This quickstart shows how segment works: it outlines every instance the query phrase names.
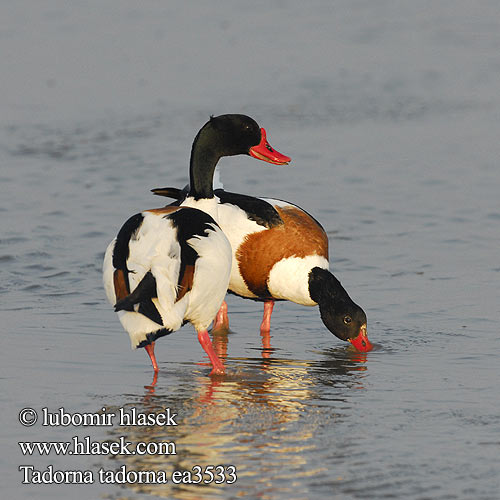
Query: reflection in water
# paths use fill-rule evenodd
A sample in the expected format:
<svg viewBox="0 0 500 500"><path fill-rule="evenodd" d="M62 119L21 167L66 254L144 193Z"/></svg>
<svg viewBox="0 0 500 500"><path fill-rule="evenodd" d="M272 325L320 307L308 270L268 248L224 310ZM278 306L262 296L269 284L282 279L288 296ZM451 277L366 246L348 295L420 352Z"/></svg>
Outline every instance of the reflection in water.
<svg viewBox="0 0 500 500"><path fill-rule="evenodd" d="M139 412L162 413L167 408L178 414L176 418L177 426L141 426L113 427L110 438L114 440L121 436L132 442L176 442L176 455L133 455L116 457L116 468L126 465L127 470L166 471L168 478L176 470L191 471L195 465L236 465L238 480L234 485L169 484L126 484L137 493L147 493L166 498L191 499L232 497L237 490L239 496L270 498L278 492L293 496L295 482L317 477L329 478L328 461L321 458L330 455L329 445L324 433L335 434L335 424L351 416L345 413L350 390L363 388L363 374L367 355L346 349L330 349L320 352L319 361L280 359L275 356L268 337L263 336L263 345L261 358L226 358L230 365L227 376L212 378L193 374L192 367L182 373L170 374L160 373L145 390L140 400L126 404L125 409L133 407ZM219 356L227 357L229 333L219 332L214 337L214 346Z"/></svg>

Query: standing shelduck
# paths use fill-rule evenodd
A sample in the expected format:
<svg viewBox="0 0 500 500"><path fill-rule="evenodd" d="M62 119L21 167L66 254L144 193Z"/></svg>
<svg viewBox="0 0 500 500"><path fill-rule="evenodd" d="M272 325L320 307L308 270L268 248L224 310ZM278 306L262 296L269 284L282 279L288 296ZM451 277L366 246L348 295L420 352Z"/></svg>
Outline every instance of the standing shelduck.
<svg viewBox="0 0 500 500"><path fill-rule="evenodd" d="M328 237L321 224L305 211L292 203L280 200L260 198L228 192L222 189L216 189L215 194L219 201L219 224L231 243L233 255L229 291L241 297L264 302L264 314L261 326L261 333L269 333L271 314L276 300L286 300L308 306L319 306L320 314L325 326L339 339L350 342L358 351L365 352L372 350L372 346L367 336L367 320L365 312L350 297L339 281L329 270ZM158 188L151 190L156 194L182 200L186 197L188 189ZM227 305L224 301L216 319L214 327L228 327ZM191 178L197 178L197 170L191 172Z"/></svg>
<svg viewBox="0 0 500 500"><path fill-rule="evenodd" d="M132 348L145 347L156 373L158 368L154 352L155 340L177 330L186 322L191 322L198 334L199 342L209 357L213 367L212 374L224 374L224 366L214 351L207 329L223 302L230 278L232 255L231 245L218 224L218 202L213 193L213 175L219 159L224 156L247 154L273 164L286 164L290 159L271 148L256 122L245 115L224 115L210 119L198 133L193 143L190 162L190 189L182 203L172 206L144 211L131 217L124 225L106 250L103 266L103 277L106 293L131 341Z"/></svg>

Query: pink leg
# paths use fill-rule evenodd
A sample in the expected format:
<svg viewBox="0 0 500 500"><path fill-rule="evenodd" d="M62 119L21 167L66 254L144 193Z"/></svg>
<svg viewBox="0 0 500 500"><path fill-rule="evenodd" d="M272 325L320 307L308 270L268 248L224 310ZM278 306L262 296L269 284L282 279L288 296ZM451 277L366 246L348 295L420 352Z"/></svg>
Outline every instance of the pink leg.
<svg viewBox="0 0 500 500"><path fill-rule="evenodd" d="M225 374L225 369L223 364L216 354L214 350L207 329L198 331L198 339L201 345L207 354L211 362L213 367L211 375L216 374Z"/></svg>
<svg viewBox="0 0 500 500"><path fill-rule="evenodd" d="M274 300L266 300L264 303L264 312L263 319L261 325L261 329L260 327L261 332L269 332L270 330L270 325L271 317L274 305Z"/></svg>
<svg viewBox="0 0 500 500"><path fill-rule="evenodd" d="M227 303L224 300L217 314L213 324L212 330L218 330L220 329L225 330L229 330L228 309Z"/></svg>
<svg viewBox="0 0 500 500"><path fill-rule="evenodd" d="M265 358L269 358L270 356L271 345L270 344L270 332L268 331L261 331L262 345L262 357Z"/></svg>
<svg viewBox="0 0 500 500"><path fill-rule="evenodd" d="M155 387L157 383L158 376L158 372L155 371L153 376L153 380L151 384L149 385L144 386L144 388L148 390L143 399L143 403L145 404L149 403L151 397L155 392Z"/></svg>
<svg viewBox="0 0 500 500"><path fill-rule="evenodd" d="M155 373L159 371L159 370L155 356L154 351L154 341L150 344L145 346L145 348L151 360L153 368Z"/></svg>
<svg viewBox="0 0 500 500"><path fill-rule="evenodd" d="M212 339L213 337L212 345L219 359L227 357L228 337L228 330L222 330L220 331L216 331L214 335L212 330Z"/></svg>

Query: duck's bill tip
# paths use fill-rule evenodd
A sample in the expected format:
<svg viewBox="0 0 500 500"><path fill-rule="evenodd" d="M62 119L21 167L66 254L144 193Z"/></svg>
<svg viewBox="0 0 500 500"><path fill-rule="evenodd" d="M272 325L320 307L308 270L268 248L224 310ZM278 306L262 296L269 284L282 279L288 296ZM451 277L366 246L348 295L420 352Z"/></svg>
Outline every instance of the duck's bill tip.
<svg viewBox="0 0 500 500"><path fill-rule="evenodd" d="M372 350L373 346L369 340L367 336L366 330L366 326L364 324L360 329L360 331L357 337L348 340L355 348L358 352L368 352Z"/></svg>
<svg viewBox="0 0 500 500"><path fill-rule="evenodd" d="M261 140L259 144L250 148L249 152L250 156L260 160L265 161L272 164L279 165L288 165L292 158L282 154L273 148L267 141L265 129L261 128Z"/></svg>

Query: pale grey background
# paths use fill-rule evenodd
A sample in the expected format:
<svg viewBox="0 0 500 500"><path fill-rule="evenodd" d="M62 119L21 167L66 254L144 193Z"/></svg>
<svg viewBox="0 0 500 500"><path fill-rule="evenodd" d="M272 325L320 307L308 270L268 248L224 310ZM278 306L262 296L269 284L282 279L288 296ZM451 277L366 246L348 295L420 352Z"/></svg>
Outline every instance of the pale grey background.
<svg viewBox="0 0 500 500"><path fill-rule="evenodd" d="M0 266L1 375L2 387L1 461L2 493L10 498L207 498L322 499L326 498L495 499L499 488L500 407L498 385L499 253L500 9L497 1L325 1L297 2L45 1L20 0L0 2ZM223 179L228 190L293 200L321 220L330 235L332 269L369 315L369 334L376 347L365 357L357 357L322 327L317 310L289 304L277 304L273 318L271 361L262 361L259 331L260 305L230 297L231 327L227 364L230 375L222 382L212 383L191 326L157 344L161 371L154 396L148 393L151 372L145 352L134 352L102 292L100 269L104 248L130 214L162 203L149 194L150 187L185 184L191 140L210 114L246 112L267 129L271 144L294 159L290 168L276 169L243 157L222 160ZM235 463L240 478L234 487L204 489L102 486L22 486L18 464L31 463L43 470L49 463L60 469L117 467L125 461L98 457L21 457L18 440L64 440L89 434L100 440L125 434L132 440L175 438L182 453L178 460L127 462L130 469ZM94 411L132 404L146 411L169 405L178 410L182 424L174 434L126 430L20 427L16 414L24 407Z"/></svg>

